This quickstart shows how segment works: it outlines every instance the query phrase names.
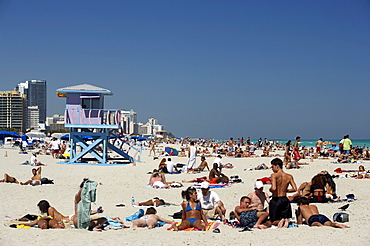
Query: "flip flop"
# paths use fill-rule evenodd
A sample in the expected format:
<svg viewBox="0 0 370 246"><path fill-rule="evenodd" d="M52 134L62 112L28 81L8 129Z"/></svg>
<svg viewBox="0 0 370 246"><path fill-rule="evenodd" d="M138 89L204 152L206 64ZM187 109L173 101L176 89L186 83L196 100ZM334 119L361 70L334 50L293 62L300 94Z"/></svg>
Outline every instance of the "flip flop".
<svg viewBox="0 0 370 246"><path fill-rule="evenodd" d="M215 229L211 232L216 233L220 233L220 229L218 228Z"/></svg>
<svg viewBox="0 0 370 246"><path fill-rule="evenodd" d="M116 207L124 207L126 205L124 204L116 204Z"/></svg>
<svg viewBox="0 0 370 246"><path fill-rule="evenodd" d="M250 228L246 227L245 228L239 231L239 232L252 231Z"/></svg>

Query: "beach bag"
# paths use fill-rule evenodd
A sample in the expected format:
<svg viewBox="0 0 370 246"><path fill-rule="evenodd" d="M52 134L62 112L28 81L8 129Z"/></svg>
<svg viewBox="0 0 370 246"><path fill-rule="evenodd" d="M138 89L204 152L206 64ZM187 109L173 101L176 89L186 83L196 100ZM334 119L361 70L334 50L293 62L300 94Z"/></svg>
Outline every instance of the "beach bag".
<svg viewBox="0 0 370 246"><path fill-rule="evenodd" d="M349 214L345 213L335 213L333 216L333 221L335 222L339 222L343 223L344 222L348 222L349 220Z"/></svg>
<svg viewBox="0 0 370 246"><path fill-rule="evenodd" d="M173 219L181 219L182 217L182 212L184 211L180 210L182 211L176 212L172 215Z"/></svg>
<svg viewBox="0 0 370 246"><path fill-rule="evenodd" d="M49 178L43 177L45 178L41 178L41 184L54 184L53 180L47 179Z"/></svg>

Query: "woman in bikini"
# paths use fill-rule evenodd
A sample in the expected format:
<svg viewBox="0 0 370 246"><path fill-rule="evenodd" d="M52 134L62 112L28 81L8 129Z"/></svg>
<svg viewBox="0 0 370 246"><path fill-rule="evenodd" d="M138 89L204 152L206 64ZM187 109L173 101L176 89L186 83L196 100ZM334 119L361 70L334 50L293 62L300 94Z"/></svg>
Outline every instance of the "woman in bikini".
<svg viewBox="0 0 370 246"><path fill-rule="evenodd" d="M31 226L38 225L38 227L42 229L55 228L65 228L63 221L63 219L68 219L68 217L64 216L53 207L50 206L49 202L45 200L41 200L37 205L39 208L42 215L38 216L38 218L32 222L27 223L23 223L22 225Z"/></svg>
<svg viewBox="0 0 370 246"><path fill-rule="evenodd" d="M136 229L138 227L143 227L148 226L149 230L150 229L154 228L159 221L162 221L166 223L174 225L175 223L172 219L172 221L164 219L155 214L157 213L157 212L155 208L152 207L148 208L145 215L138 219L132 221L133 227L133 229Z"/></svg>
<svg viewBox="0 0 370 246"><path fill-rule="evenodd" d="M202 211L201 205L199 201L195 200L197 199L197 193L195 188L191 187L188 188L188 189L182 192L182 196L187 200L181 203L183 213L182 214L182 221L180 225L179 226L173 225L175 231L182 230L187 228L192 227L196 228L202 231L205 231L206 227L208 224L207 220Z"/></svg>

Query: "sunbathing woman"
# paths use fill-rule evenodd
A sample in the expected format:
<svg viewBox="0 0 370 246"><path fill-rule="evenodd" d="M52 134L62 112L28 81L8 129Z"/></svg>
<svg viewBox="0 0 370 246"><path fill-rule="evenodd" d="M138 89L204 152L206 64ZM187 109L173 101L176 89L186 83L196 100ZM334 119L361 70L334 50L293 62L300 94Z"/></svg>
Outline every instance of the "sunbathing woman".
<svg viewBox="0 0 370 246"><path fill-rule="evenodd" d="M137 203L138 206L153 206L157 207L163 205L170 205L170 203L166 203L163 199L160 199L157 197L154 198L144 202Z"/></svg>
<svg viewBox="0 0 370 246"><path fill-rule="evenodd" d="M166 223L174 225L175 223L176 222L172 220L172 221L164 219L155 214L157 213L157 212L155 208L151 207L149 208L148 208L145 215L138 219L132 221L133 227L133 229L136 229L138 227L143 227L148 226L149 229L151 229L155 227L159 221L162 221Z"/></svg>
<svg viewBox="0 0 370 246"><path fill-rule="evenodd" d="M363 165L361 165L360 164L359 169L357 176L357 179L370 178L370 176L365 169Z"/></svg>
<svg viewBox="0 0 370 246"><path fill-rule="evenodd" d="M181 203L183 213L182 214L182 221L180 225L178 227L174 222L173 226L175 231L182 230L190 227L194 227L202 231L205 231L206 227L208 224L207 220L205 216L202 211L201 205L199 201L197 201L197 193L195 188L191 187L187 188L187 190L183 191L182 192L182 196L187 200Z"/></svg>
<svg viewBox="0 0 370 246"><path fill-rule="evenodd" d="M49 202L45 200L41 200L37 205L43 215L38 216L38 218L32 222L27 223L23 223L22 225L31 226L38 225L38 227L42 229L55 228L64 228L63 218L64 219L68 219L68 217L64 216L53 207L50 206Z"/></svg>

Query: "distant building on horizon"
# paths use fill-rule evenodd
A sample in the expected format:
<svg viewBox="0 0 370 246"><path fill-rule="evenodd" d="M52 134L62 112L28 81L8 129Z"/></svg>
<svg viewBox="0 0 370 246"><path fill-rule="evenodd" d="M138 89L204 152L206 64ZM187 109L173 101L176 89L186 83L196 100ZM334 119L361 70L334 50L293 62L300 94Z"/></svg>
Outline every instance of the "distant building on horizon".
<svg viewBox="0 0 370 246"><path fill-rule="evenodd" d="M0 91L0 128L14 128L24 133L26 129L27 120L27 116L26 97L25 95L16 91Z"/></svg>
<svg viewBox="0 0 370 246"><path fill-rule="evenodd" d="M45 123L48 128L53 132L57 132L63 130L67 130L64 125L65 123L65 119L64 115L54 114L53 116L49 117L46 118L46 122Z"/></svg>
<svg viewBox="0 0 370 246"><path fill-rule="evenodd" d="M38 123L45 123L46 119L47 111L46 113L47 103L47 99L46 80L27 80L27 81L20 83L15 87L15 91L17 91L26 95L26 107L33 107L30 109L34 112L31 114L35 115L35 110L34 106L37 106L39 111L38 115L39 115ZM32 127L27 124L26 128L30 128ZM27 112L26 114L28 115L31 113Z"/></svg>
<svg viewBox="0 0 370 246"><path fill-rule="evenodd" d="M135 135L138 134L137 115L137 113L131 109L130 111L122 110L121 111L121 125L125 134L131 134Z"/></svg>

